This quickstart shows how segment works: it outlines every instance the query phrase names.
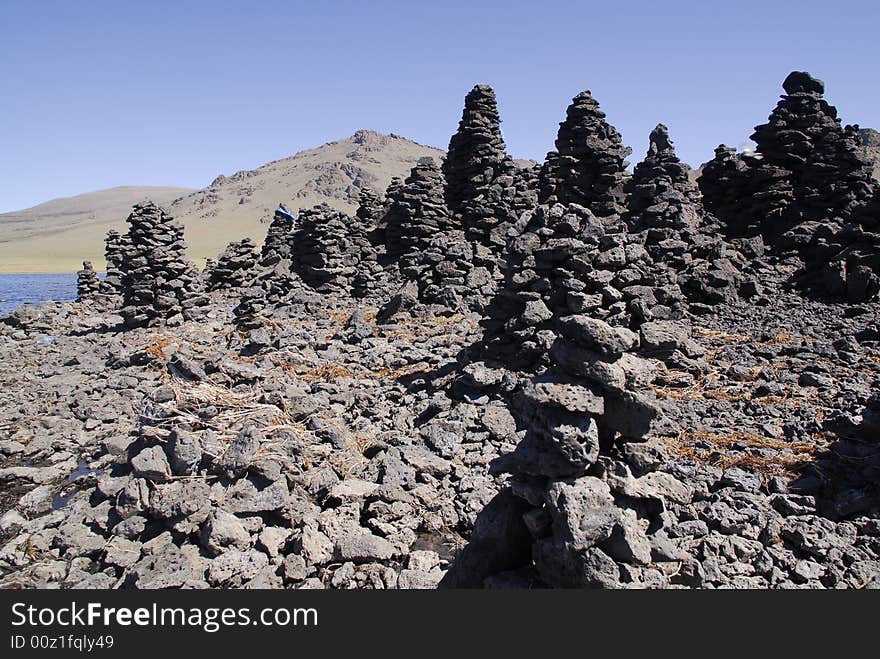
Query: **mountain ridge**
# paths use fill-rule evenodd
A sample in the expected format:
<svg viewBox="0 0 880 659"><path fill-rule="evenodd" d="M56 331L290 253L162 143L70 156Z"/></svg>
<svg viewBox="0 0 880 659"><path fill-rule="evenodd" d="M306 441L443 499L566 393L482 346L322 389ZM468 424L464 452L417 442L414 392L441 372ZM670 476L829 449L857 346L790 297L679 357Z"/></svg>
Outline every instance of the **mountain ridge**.
<svg viewBox="0 0 880 659"><path fill-rule="evenodd" d="M366 187L381 194L394 176L405 177L420 157L431 156L439 161L445 154L442 150L415 142L401 136L362 129L349 136L269 162L252 170L240 170L230 175L219 174L206 189L196 190L181 188L142 188L138 186L124 186L48 201L28 209L0 214L0 273L74 272L84 259L91 260L99 271L103 269L103 238L109 228L122 229L131 206L147 197L166 208L184 226L190 257L199 266L222 251L228 242L248 237L261 244L272 211L280 201L294 212L323 202L346 212L354 212L361 187ZM113 190L127 192L126 198L94 208L82 208L89 197L106 196ZM70 200L77 200L76 213L71 215ZM40 212L48 205L55 209L53 213Z"/></svg>

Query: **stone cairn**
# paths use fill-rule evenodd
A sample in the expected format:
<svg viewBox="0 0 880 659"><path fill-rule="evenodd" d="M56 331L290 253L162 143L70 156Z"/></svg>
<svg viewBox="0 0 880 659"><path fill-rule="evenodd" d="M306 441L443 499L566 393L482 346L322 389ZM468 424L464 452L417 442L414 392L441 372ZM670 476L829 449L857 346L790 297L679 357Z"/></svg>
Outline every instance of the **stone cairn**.
<svg viewBox="0 0 880 659"><path fill-rule="evenodd" d="M356 215L364 224L375 227L379 227L385 213L386 205L386 200L384 196L378 194L369 188L364 187L359 190L359 204Z"/></svg>
<svg viewBox="0 0 880 659"><path fill-rule="evenodd" d="M95 300L102 292L101 282L90 261L86 260L83 263L83 269L77 272L77 302L85 302Z"/></svg>
<svg viewBox="0 0 880 659"><path fill-rule="evenodd" d="M261 251L261 256L264 262L268 259L276 262L281 259L290 258L292 251L292 238L296 224L296 218L280 203L275 211L267 232Z"/></svg>
<svg viewBox="0 0 880 659"><path fill-rule="evenodd" d="M279 204L274 213L263 244L259 261L255 267L247 287L239 292L239 302L234 309L234 324L240 331L253 333L251 344L257 345L265 342L262 329L273 311L284 306L302 290L303 283L291 268L295 232L297 223L294 215L285 208L283 204Z"/></svg>
<svg viewBox="0 0 880 659"><path fill-rule="evenodd" d="M446 201L451 212L465 214L468 228L482 212L474 206L498 177L511 175L512 162L506 153L503 139L500 132L500 119L494 91L489 85L481 84L476 86L466 95L464 110L457 132L451 137L446 158L442 169L446 180Z"/></svg>
<svg viewBox="0 0 880 659"><path fill-rule="evenodd" d="M522 234L511 240L507 257L508 269L504 283L483 321L485 332L481 350L488 360L497 361L513 369L535 371L546 365L550 348L557 337L556 318L583 313L616 326L637 329L647 321L677 319L685 313L685 302L678 286L670 280L667 268L658 268L640 242L618 226L606 225L587 208L574 204L558 204L542 205L526 215L526 225Z"/></svg>
<svg viewBox="0 0 880 659"><path fill-rule="evenodd" d="M859 152L858 127L842 127L835 108L823 98L825 84L807 73L794 71L782 83L785 93L765 124L757 126L751 138L756 144L756 154L737 156L724 146L716 150L716 157L704 170L700 184L707 208L718 214L733 235L755 235L759 233L779 250L799 250L802 254L816 239L833 236L857 209L867 204L872 195L871 168Z"/></svg>
<svg viewBox="0 0 880 659"><path fill-rule="evenodd" d="M516 224L521 213L535 207L537 200L536 177L530 169L518 168L507 153L500 129L500 120L494 91L489 85L477 85L466 95L463 113L457 132L451 137L447 156L442 167L446 183L445 196L450 213L458 219L468 241L474 245L468 250L459 248L459 252L473 251L473 266L487 270L496 282L503 277L504 264L502 259L509 230ZM486 301L476 294L477 306L483 306Z"/></svg>
<svg viewBox="0 0 880 659"><path fill-rule="evenodd" d="M751 161L746 155L738 155L735 148L721 144L715 150L714 158L703 166L698 185L702 194L704 207L718 218L722 218L724 229L728 236L737 237L760 236L760 218L767 216L772 208L778 207L785 208L785 203L778 204L772 195L763 195L759 200L752 196L752 177L759 173L749 165ZM755 184L768 190L771 186L756 181ZM777 168L780 178L784 178L785 171ZM763 170L763 174L769 174L768 170ZM744 202L750 198L750 203Z"/></svg>
<svg viewBox="0 0 880 659"><path fill-rule="evenodd" d="M638 347L639 335L623 327L615 327L586 315L552 316L559 333L551 345L552 360L547 372L526 381L513 408L519 411L526 433L514 451L491 463L490 474L511 474L510 484L493 499L478 517L473 535L442 582L447 587L530 585L557 587L663 587L669 583L665 573L654 564L678 559L666 533L664 512L667 501L688 502L693 492L668 474L656 471L665 461L662 443L647 436L671 431L648 385L653 378L653 365L631 353Z"/></svg>
<svg viewBox="0 0 880 659"><path fill-rule="evenodd" d="M186 256L186 244L183 237L183 229L172 217L151 202L135 205L128 218L129 228L122 261L124 265L122 281L123 305L121 312L126 327L146 326L164 322L177 322L199 318L201 308L208 304L208 298L202 293L200 274Z"/></svg>
<svg viewBox="0 0 880 659"><path fill-rule="evenodd" d="M452 229L454 225L444 200L444 180L442 174L432 157L424 157L418 161L403 184L392 192L390 206L384 217L385 233L385 255L391 262L396 264L403 270L412 265L416 253L426 248L432 236Z"/></svg>
<svg viewBox="0 0 880 659"><path fill-rule="evenodd" d="M219 256L216 262L210 270L208 276L209 290L229 290L247 287L251 282L255 273L254 269L258 261L255 244L249 237L238 241L231 242Z"/></svg>
<svg viewBox="0 0 880 659"><path fill-rule="evenodd" d="M577 204L588 208L597 218L619 217L624 210L624 197L623 188L626 178L627 157L632 150L623 146L619 132L604 120L606 116L588 90L577 95L567 109L566 119L561 123L556 142L556 151L549 153L540 174L539 203Z"/></svg>
<svg viewBox="0 0 880 659"><path fill-rule="evenodd" d="M300 226L295 235L292 255L293 269L300 276L304 283L319 293L341 296L365 297L383 288L384 271L379 261L378 251L369 240L371 228L358 218L349 216L324 204L303 211L300 215Z"/></svg>
<svg viewBox="0 0 880 659"><path fill-rule="evenodd" d="M127 236L123 236L117 230L109 230L105 239L105 251L106 273L102 284L107 293L121 293L122 289L122 276L124 265L123 260L126 249L126 244Z"/></svg>
<svg viewBox="0 0 880 659"><path fill-rule="evenodd" d="M838 143L835 150L845 155L837 160L846 164L847 173L837 171L841 175L832 183L827 183L820 188L817 184L815 206L821 205L824 194L826 203L833 204L835 198L839 202L837 208L843 207L847 209L845 214L848 219L833 236L817 236L813 257L814 269L820 275L818 287L832 297L845 299L853 303L861 303L877 298L880 293L880 187L868 176L870 168L859 152L853 150L853 127L848 126L846 138ZM868 185L873 188L870 199L863 201Z"/></svg>
<svg viewBox="0 0 880 659"><path fill-rule="evenodd" d="M752 137L758 147L755 155L736 155L730 148L719 147L713 160L705 166L699 182L706 207L723 220L727 232L732 235L762 235L780 256L797 252L806 262L806 269L798 278L801 284L852 302L863 302L876 296L880 290L880 256L873 230L880 202L876 202L877 186L872 177L872 167L861 151L858 126L842 126L836 109L823 98L825 84L807 73L795 71L782 83L785 93L765 124L757 126Z"/></svg>
<svg viewBox="0 0 880 659"><path fill-rule="evenodd" d="M457 312L467 309L466 301L478 296L489 297L494 290L494 281L490 272L486 267L474 265L478 253L486 254L487 248L468 240L460 224L461 216L452 216L444 200L444 180L442 172L431 158L423 158L416 165L402 187L396 193L386 219L386 256L394 258L399 272L407 284L380 311L379 318L387 318L404 309L416 314Z"/></svg>
<svg viewBox="0 0 880 659"><path fill-rule="evenodd" d="M718 223L705 213L698 188L688 178L688 167L681 162L676 154L666 126L659 124L650 134L650 144L646 158L635 167L632 178L626 184L628 213L627 218L630 231L643 234L645 246L654 261L672 269L680 286L691 301L701 303L717 303L734 301L738 296L738 289L743 280L741 271L747 264L747 260L730 244L720 239Z"/></svg>

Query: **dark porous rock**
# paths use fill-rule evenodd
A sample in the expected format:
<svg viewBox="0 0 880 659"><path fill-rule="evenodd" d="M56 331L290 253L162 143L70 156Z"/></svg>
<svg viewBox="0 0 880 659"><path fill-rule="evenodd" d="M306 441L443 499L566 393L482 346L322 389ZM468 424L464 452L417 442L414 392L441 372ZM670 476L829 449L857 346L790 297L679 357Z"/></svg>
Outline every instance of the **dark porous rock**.
<svg viewBox="0 0 880 659"><path fill-rule="evenodd" d="M124 260L127 249L126 243L128 239L127 235L120 233L112 228L107 233L105 240L105 252L106 272L102 283L106 292L113 294L120 294L122 291L122 274L124 266Z"/></svg>
<svg viewBox="0 0 880 659"><path fill-rule="evenodd" d="M748 260L733 245L722 238L719 223L704 210L697 187L690 180L687 167L678 159L666 127L660 123L651 133L649 150L645 159L636 166L632 177L626 186L628 211L627 218L630 231L643 235L645 247L655 262L676 271L672 277L691 301L699 303L729 302L735 300L744 278L741 272L748 264Z"/></svg>
<svg viewBox="0 0 880 659"><path fill-rule="evenodd" d="M183 238L183 229L164 211L150 202L135 206L128 218L129 229L124 246L122 282L123 306L120 312L127 328L173 321L193 320L200 317L202 308L209 303L202 290L201 276L186 256L186 244Z"/></svg>
<svg viewBox="0 0 880 659"><path fill-rule="evenodd" d="M623 186L626 179L626 157L632 152L628 147L624 147L619 132L605 121L605 114L588 90L575 96L568 108L566 118L560 125L556 143L556 151L548 154L540 176L539 201L545 203L577 204L589 209L591 213L601 219L622 214L624 197Z"/></svg>
<svg viewBox="0 0 880 659"><path fill-rule="evenodd" d="M238 241L231 242L219 256L210 271L208 289L213 290L226 290L245 288L252 282L253 270L257 263L257 255L253 241L249 237Z"/></svg>
<svg viewBox="0 0 880 659"><path fill-rule="evenodd" d="M315 208L302 210L299 217L299 226L293 239L292 268L305 284L318 293L362 298L383 287L385 274L379 259L379 252L369 239L370 227L357 217L351 217L322 203Z"/></svg>
<svg viewBox="0 0 880 659"><path fill-rule="evenodd" d="M92 265L91 261L83 261L83 269L77 272L77 291L76 298L78 302L94 301L102 292L102 288L101 283Z"/></svg>
<svg viewBox="0 0 880 659"><path fill-rule="evenodd" d="M550 349L561 330L562 319L577 316L600 320L609 325L635 330L644 322L656 319L681 318L685 313L685 300L670 268L656 265L640 240L630 235L624 224L603 224L587 208L573 204L542 205L524 215L524 231L510 241L506 258L508 267L504 282L492 302L482 323L485 331L480 350L484 357L498 361L512 368L534 371L547 365Z"/></svg>

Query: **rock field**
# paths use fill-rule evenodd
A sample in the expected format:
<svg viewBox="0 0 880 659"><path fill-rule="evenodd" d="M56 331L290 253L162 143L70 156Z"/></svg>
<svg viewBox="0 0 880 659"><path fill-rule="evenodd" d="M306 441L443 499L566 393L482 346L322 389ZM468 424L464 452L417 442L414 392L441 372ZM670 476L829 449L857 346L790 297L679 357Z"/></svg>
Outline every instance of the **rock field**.
<svg viewBox="0 0 880 659"><path fill-rule="evenodd" d="M133 208L126 231L107 234L105 279L84 262L76 302L25 306L0 321L0 588L879 588L880 564L880 190L857 140L858 127L842 126L818 79L794 71L768 123L756 128L757 153L743 155L722 145L694 185L663 123L652 132L649 151L630 175L626 168L629 151L588 90L575 96L543 166L521 166L506 154L495 93L487 84L473 87L445 160L419 159L406 181L395 179L383 197L364 191L355 216L323 205L293 214L279 204L261 247L246 239L234 242L201 272L189 260L182 229L166 211L150 203Z"/></svg>

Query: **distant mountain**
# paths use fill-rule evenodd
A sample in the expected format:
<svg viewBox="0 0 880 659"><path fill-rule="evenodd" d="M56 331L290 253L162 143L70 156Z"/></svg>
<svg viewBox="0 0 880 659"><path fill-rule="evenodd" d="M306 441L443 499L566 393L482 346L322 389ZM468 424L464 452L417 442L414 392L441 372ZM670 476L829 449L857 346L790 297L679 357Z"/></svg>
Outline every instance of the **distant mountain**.
<svg viewBox="0 0 880 659"><path fill-rule="evenodd" d="M441 150L419 144L394 134L385 135L372 131L360 130L350 137L267 164L255 170L238 172L230 176L219 176L208 187L176 201L170 208L171 213L185 224L187 240L198 265L203 265L199 259L216 256L230 240L248 236L259 242L263 241L267 222L278 203L283 202L291 211L324 203L351 213L357 208L359 192L364 187L383 193L394 176L406 177L419 158L429 156L439 161L446 154Z"/></svg>
<svg viewBox="0 0 880 659"><path fill-rule="evenodd" d="M103 268L103 240L108 228L125 229L125 220L132 204L147 198L167 208L185 227L191 258L201 267L205 258L215 257L230 241L249 236L259 243L264 239L267 221L279 201L293 211L323 202L352 213L356 208L360 189L364 187L383 193L393 176L405 177L419 158L429 156L439 160L446 154L438 149L422 145L393 134L387 135L362 129L350 137L273 162L254 170L219 176L205 189L131 187L117 188L47 202L26 210L0 214L0 272L71 272L80 268L82 259L92 260L98 270Z"/></svg>

